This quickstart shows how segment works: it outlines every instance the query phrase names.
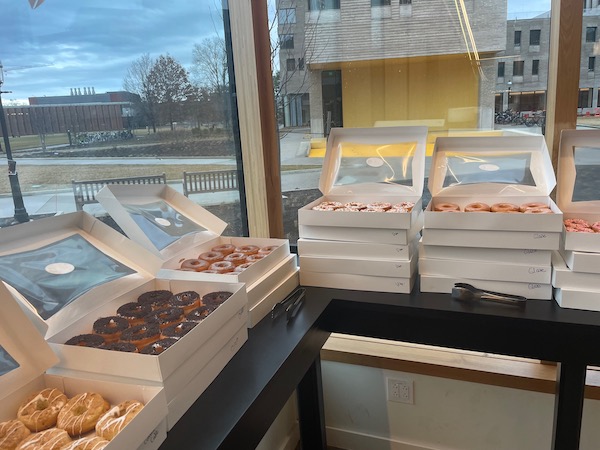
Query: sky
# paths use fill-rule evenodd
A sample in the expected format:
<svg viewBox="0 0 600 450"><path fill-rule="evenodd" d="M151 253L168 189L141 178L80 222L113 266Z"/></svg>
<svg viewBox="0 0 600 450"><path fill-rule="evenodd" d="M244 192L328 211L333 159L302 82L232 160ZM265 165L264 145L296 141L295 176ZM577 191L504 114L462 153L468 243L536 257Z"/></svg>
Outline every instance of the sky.
<svg viewBox="0 0 600 450"><path fill-rule="evenodd" d="M4 67L4 84L1 90L13 92L2 94L4 104L34 96L70 95L70 88L94 87L96 93L122 90L123 80L132 62L147 52L152 58L168 53L189 70L191 66L193 46L206 38L217 35L223 36L221 0L47 0L35 10L31 8L28 0L0 0L0 60Z"/></svg>
<svg viewBox="0 0 600 450"><path fill-rule="evenodd" d="M147 52L153 58L168 53L189 70L192 62L192 51L194 44L217 34L223 36L222 0L47 0L35 10L31 8L28 0L0 0L0 60L4 67L5 80L1 90L13 92L2 94L4 104L27 103L27 97L40 96L69 95L71 88L93 87L96 93L122 90L123 80L132 62ZM550 0L508 0L508 18L526 18L538 15L550 9Z"/></svg>

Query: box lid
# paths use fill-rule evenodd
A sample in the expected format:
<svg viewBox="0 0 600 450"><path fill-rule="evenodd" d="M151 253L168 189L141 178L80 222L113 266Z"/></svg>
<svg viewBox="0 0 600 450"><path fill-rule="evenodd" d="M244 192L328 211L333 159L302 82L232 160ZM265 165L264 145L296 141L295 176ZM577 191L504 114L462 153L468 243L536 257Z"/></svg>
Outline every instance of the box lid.
<svg viewBox="0 0 600 450"><path fill-rule="evenodd" d="M54 334L58 330L84 316L115 296L128 291L150 280L160 268L161 260L121 234L85 212L78 212L43 219L0 230L0 279L12 287L23 308L35 322L38 330L43 331L47 325L46 335Z"/></svg>
<svg viewBox="0 0 600 450"><path fill-rule="evenodd" d="M96 198L117 223L130 238L151 252L165 260L192 246L200 244L221 235L227 226L225 222L169 186L161 185L107 185L97 194Z"/></svg>
<svg viewBox="0 0 600 450"><path fill-rule="evenodd" d="M557 204L564 213L578 218L595 221L600 220L600 191L598 183L598 171L600 167L600 130L563 130L561 134L559 152L558 171Z"/></svg>
<svg viewBox="0 0 600 450"><path fill-rule="evenodd" d="M380 194L405 194L421 196L423 191L427 128L423 126L408 126L402 127L356 128L333 128L328 138L325 157L319 185L321 192L326 195L365 194L375 193Z"/></svg>
<svg viewBox="0 0 600 450"><path fill-rule="evenodd" d="M3 282L0 282L0 304L2 304L2 314L0 314L0 400L4 399L9 394L28 384L58 362L58 359L35 326L27 317L19 305L14 295Z"/></svg>
<svg viewBox="0 0 600 450"><path fill-rule="evenodd" d="M432 196L471 196L475 194L482 196L548 196L557 183L544 137L535 135L518 136L454 137L439 137L436 141L433 154L428 186Z"/></svg>

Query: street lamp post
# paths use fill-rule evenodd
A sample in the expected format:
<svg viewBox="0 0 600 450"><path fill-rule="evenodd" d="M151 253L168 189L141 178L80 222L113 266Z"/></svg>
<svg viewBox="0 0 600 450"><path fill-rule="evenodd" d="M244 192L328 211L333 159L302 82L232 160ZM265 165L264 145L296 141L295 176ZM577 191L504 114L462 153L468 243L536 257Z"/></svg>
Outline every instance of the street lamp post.
<svg viewBox="0 0 600 450"><path fill-rule="evenodd" d="M8 174L14 206L14 219L21 223L28 222L30 219L25 207L16 169L16 162L12 157L12 153L9 139L5 113L3 108L1 95L4 93L8 93L11 91L2 91L2 86L4 82L4 76L2 63L0 61L0 129L2 133L8 164Z"/></svg>

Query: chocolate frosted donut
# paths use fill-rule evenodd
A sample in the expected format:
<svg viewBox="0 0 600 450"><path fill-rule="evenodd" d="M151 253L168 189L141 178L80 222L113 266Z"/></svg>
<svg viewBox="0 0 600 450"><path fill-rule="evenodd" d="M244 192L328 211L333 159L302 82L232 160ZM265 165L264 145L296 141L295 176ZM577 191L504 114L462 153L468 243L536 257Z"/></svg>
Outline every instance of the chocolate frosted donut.
<svg viewBox="0 0 600 450"><path fill-rule="evenodd" d="M131 326L139 325L143 323L146 316L152 312L152 308L150 304L143 304L136 302L131 302L125 304L121 306L117 309L117 314L122 317L128 320Z"/></svg>
<svg viewBox="0 0 600 450"><path fill-rule="evenodd" d="M128 328L122 334L121 340L132 344L136 346L138 350L153 342L157 341L160 337L160 329L158 323L146 323Z"/></svg>
<svg viewBox="0 0 600 450"><path fill-rule="evenodd" d="M129 342L114 342L110 343L106 343L99 348L106 350L126 352L130 352L134 353L138 351L137 347L133 344Z"/></svg>
<svg viewBox="0 0 600 450"><path fill-rule="evenodd" d="M171 338L163 338L165 339L160 339L146 346L140 350L140 354L158 355L160 354L177 342L177 339Z"/></svg>
<svg viewBox="0 0 600 450"><path fill-rule="evenodd" d="M202 303L207 306L218 306L227 300L233 293L226 291L217 291L206 294L202 298Z"/></svg>
<svg viewBox="0 0 600 450"><path fill-rule="evenodd" d="M173 294L171 291L165 290L154 290L141 294L138 298L137 302L143 305L150 305L153 310L158 309L166 305L171 298Z"/></svg>
<svg viewBox="0 0 600 450"><path fill-rule="evenodd" d="M184 312L182 308L176 307L168 306L158 310L154 311L146 317L146 323L155 323L159 326L161 330L175 323L180 322L183 318Z"/></svg>
<svg viewBox="0 0 600 450"><path fill-rule="evenodd" d="M212 310L212 309L204 305L202 305L184 316L186 321L199 322L203 320L209 315Z"/></svg>
<svg viewBox="0 0 600 450"><path fill-rule="evenodd" d="M96 334L84 334L73 337L64 343L67 345L71 345L87 347L97 348L101 346L101 345L105 343L105 339L101 336Z"/></svg>
<svg viewBox="0 0 600 450"><path fill-rule="evenodd" d="M200 297L198 293L194 291L184 291L176 294L172 296L169 302L169 306L180 308L182 308L185 314L191 311L196 308L200 305Z"/></svg>
<svg viewBox="0 0 600 450"><path fill-rule="evenodd" d="M104 337L106 343L110 343L118 341L123 330L129 327L129 321L123 317L117 316L111 316L105 317L96 320L93 325L93 332Z"/></svg>
<svg viewBox="0 0 600 450"><path fill-rule="evenodd" d="M182 337L194 328L199 323L192 321L184 321L186 322L181 322L170 326L163 329L161 334L163 338L173 338L178 339Z"/></svg>

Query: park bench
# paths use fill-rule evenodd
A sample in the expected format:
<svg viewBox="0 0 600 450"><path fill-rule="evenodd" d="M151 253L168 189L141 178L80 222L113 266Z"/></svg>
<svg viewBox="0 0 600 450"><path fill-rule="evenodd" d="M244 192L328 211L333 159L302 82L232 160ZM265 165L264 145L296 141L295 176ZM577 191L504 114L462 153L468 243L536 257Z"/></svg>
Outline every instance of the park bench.
<svg viewBox="0 0 600 450"><path fill-rule="evenodd" d="M131 185L134 184L166 184L166 176L164 172L163 174L159 175L139 176L135 177L119 178L106 179L100 180L84 180L80 181L72 180L72 185L76 208L79 211L83 211L84 205L88 204L99 203L96 199L96 194L105 186L111 184Z"/></svg>
<svg viewBox="0 0 600 450"><path fill-rule="evenodd" d="M183 192L186 197L192 194L214 192L234 190L238 190L238 183L237 170L225 170L223 171L189 172L183 172Z"/></svg>

